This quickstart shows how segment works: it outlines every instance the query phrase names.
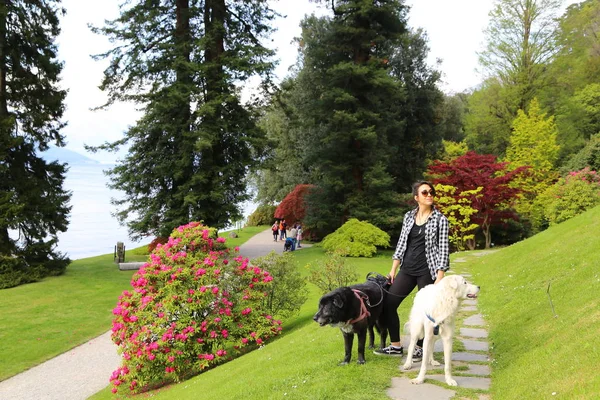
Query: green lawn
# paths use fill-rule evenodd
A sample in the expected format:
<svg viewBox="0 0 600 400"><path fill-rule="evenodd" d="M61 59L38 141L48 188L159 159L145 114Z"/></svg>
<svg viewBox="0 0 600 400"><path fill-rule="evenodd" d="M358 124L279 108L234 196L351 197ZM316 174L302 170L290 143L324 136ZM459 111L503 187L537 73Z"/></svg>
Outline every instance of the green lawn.
<svg viewBox="0 0 600 400"><path fill-rule="evenodd" d="M3 344L0 348L0 381L30 368L108 331L111 327L112 311L121 292L130 287L130 281L134 271L119 271L118 267L113 261L113 253L74 261L62 276L46 278L42 281L0 291L1 295L0 308L0 340ZM231 246L239 246L257 233L266 230L268 226L262 226L235 230L239 237L226 242ZM128 250L124 259L128 262L146 260L145 245L136 249ZM229 232L225 232L220 235L228 237Z"/></svg>
<svg viewBox="0 0 600 400"><path fill-rule="evenodd" d="M595 399L600 391L600 376L596 369L600 355L597 336L600 330L600 206L582 215L517 244L491 252L478 251L452 254L452 268L456 271L472 274L474 282L482 287L479 299L480 309L489 325L492 362L492 383L491 394L493 399ZM226 399L233 398L256 399L386 399L385 391L392 376L399 376L398 360L366 354L367 365L336 366L343 356L343 340L338 329L317 326L312 320L320 294L313 285L308 300L297 317L285 323L283 335L262 348L182 383L136 397L153 397L161 399ZM110 312L118 294L129 282L119 274L92 274L94 262L100 270L102 257L85 260L87 267L72 268L67 275L42 282L61 281L54 289L64 291L63 302L53 300L54 294L48 285L31 296L24 295L17 299L13 291L21 293L34 284L4 291L11 294L8 304L3 300L0 309L3 322L9 321L12 327L8 333L5 322L0 329L0 336L11 349L1 349L0 359L16 353L5 366L22 359L26 349L36 344L38 330L23 321L37 321L50 337L46 314L30 304L32 297L53 313L54 320L66 309L73 310L62 318L63 331L76 332L98 325L98 334L106 331L110 325ZM391 251L372 259L349 259L363 277L370 271L389 272ZM95 308L105 310L88 319L91 309L81 313L80 306L91 293L77 287L96 279L95 299L106 296L106 302L96 300ZM304 264L323 256L322 248L313 247L293 253L302 271ZM459 387L455 399L477 399L479 394ZM408 298L400 308L401 322L405 321L412 299ZM115 398L105 389L92 398L105 399ZM95 334L80 334L81 342ZM67 348L77 344L73 337ZM21 338L12 344L6 339ZM466 262L455 262L458 257Z"/></svg>

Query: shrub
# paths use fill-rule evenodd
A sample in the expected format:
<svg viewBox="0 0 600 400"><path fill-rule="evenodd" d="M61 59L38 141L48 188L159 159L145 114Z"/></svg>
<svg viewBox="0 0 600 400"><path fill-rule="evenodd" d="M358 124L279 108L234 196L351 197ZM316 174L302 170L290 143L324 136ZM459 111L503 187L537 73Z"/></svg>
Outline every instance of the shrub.
<svg viewBox="0 0 600 400"><path fill-rule="evenodd" d="M317 261L313 264L306 265L310 272L308 281L315 284L324 294L339 287L350 285L358 279L358 275L353 266L347 264L346 259L339 253L328 253L326 257Z"/></svg>
<svg viewBox="0 0 600 400"><path fill-rule="evenodd" d="M542 211L542 215L536 214L536 219L533 221L536 227L542 226L547 221L551 226L567 220L582 213L587 210L600 204L600 175L586 167L583 170L569 173L565 178L560 178L557 183L550 187L536 198L536 207Z"/></svg>
<svg viewBox="0 0 600 400"><path fill-rule="evenodd" d="M335 252L343 256L360 257L372 257L377 251L377 246L382 247L389 247L390 237L386 232L367 222L352 218L334 232L326 236L322 243L325 250L329 252Z"/></svg>
<svg viewBox="0 0 600 400"><path fill-rule="evenodd" d="M265 299L265 303L266 310L272 315L281 318L286 318L298 312L307 298L307 293L306 282L298 270L295 260L291 253L286 253L279 255L272 251L268 255L254 259L253 264L269 272L273 278L273 283L267 290L267 295Z"/></svg>
<svg viewBox="0 0 600 400"><path fill-rule="evenodd" d="M121 367L114 371L110 379L114 392L123 391L139 392L190 376L230 358L235 354L261 344L281 331L281 323L264 312L263 306L265 294L272 284L272 276L258 267L251 267L246 259L239 256L231 259L224 238L216 238L216 229L204 227L196 221L175 229L166 244L157 246L147 262L133 277L131 282L133 290L123 292L113 313L112 339L117 345L123 360Z"/></svg>
<svg viewBox="0 0 600 400"><path fill-rule="evenodd" d="M147 247L148 251L148 253L152 253L156 248L159 244L164 244L168 242L169 238L161 237L157 237L151 241L148 245Z"/></svg>
<svg viewBox="0 0 600 400"><path fill-rule="evenodd" d="M277 207L273 205L267 205L263 204L258 206L256 210L249 216L246 224L249 226L272 225L274 219L275 211Z"/></svg>
<svg viewBox="0 0 600 400"><path fill-rule="evenodd" d="M281 202L277 207L274 215L276 219L285 219L288 223L288 225L303 221L306 213L305 197L314 187L314 185L300 184L295 187Z"/></svg>

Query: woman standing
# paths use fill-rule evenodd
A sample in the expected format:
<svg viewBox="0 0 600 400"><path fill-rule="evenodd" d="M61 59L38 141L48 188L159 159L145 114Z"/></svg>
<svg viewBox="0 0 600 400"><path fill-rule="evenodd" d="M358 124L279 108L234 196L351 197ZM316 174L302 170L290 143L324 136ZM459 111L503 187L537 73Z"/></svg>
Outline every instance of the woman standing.
<svg viewBox="0 0 600 400"><path fill-rule="evenodd" d="M404 353L400 340L400 323L397 311L398 306L412 291L416 286L420 289L427 285L438 283L449 268L449 246L448 233L449 225L448 220L434 205L435 190L432 184L426 181L419 181L412 185L412 193L417 204L416 208L406 213L404 217L401 233L393 259L392 267L388 276L392 284L384 304L384 311L391 342L390 346L374 351L375 354L382 355L400 356ZM418 340L413 356L413 360L418 361L422 359L422 340Z"/></svg>

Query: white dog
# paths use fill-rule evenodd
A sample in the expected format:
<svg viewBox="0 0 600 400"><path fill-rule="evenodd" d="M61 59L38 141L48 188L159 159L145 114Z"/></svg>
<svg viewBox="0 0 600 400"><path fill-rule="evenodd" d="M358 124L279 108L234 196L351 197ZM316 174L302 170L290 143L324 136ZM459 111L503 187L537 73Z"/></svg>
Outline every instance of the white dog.
<svg viewBox="0 0 600 400"><path fill-rule="evenodd" d="M428 363L435 366L440 364L433 359L433 346L438 330L443 342L445 373L445 382L451 386L457 386L457 382L452 378L451 369L451 360L454 330L454 321L461 301L466 298L476 298L480 287L470 284L460 275L450 275L443 278L438 284L426 286L417 292L410 314L408 325L411 338L407 355L407 359L403 367L404 370L410 370L412 366L412 356L417 340L423 337L423 359L418 377L410 381L415 384L420 384L424 382Z"/></svg>

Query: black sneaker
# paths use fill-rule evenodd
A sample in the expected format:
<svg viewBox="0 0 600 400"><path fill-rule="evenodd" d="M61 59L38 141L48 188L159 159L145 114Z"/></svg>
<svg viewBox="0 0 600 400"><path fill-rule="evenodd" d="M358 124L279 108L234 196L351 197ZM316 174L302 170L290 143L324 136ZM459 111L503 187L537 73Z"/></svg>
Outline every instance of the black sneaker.
<svg viewBox="0 0 600 400"><path fill-rule="evenodd" d="M386 347L382 349L378 349L373 351L374 354L379 355L398 356L402 356L403 354L403 348L402 346L398 347L390 345L390 346Z"/></svg>
<svg viewBox="0 0 600 400"><path fill-rule="evenodd" d="M413 360L414 362L418 362L422 360L423 356L423 351L421 347L417 346L415 346L415 348L413 352Z"/></svg>

